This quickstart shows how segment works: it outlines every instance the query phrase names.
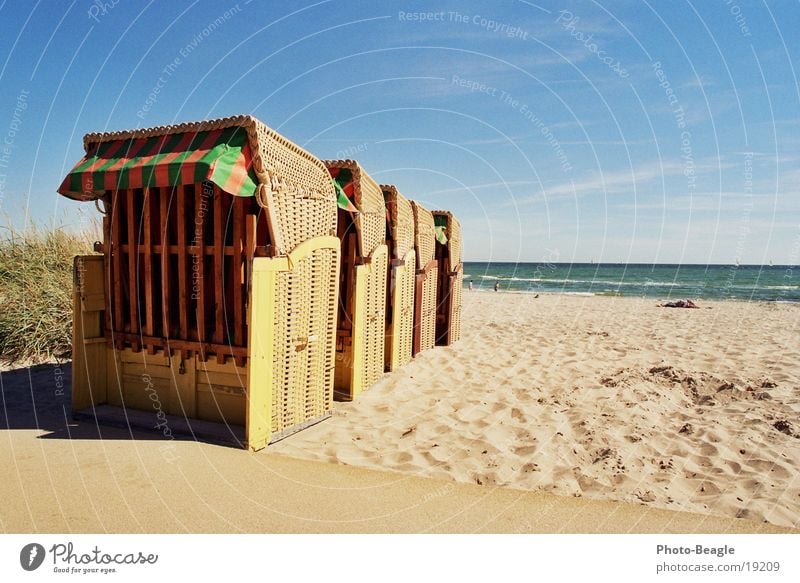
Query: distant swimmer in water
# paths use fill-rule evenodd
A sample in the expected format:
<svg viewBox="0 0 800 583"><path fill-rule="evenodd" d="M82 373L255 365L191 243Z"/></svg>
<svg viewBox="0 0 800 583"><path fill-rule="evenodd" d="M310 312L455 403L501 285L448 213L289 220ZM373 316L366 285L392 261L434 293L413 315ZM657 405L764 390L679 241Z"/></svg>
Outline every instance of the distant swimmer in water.
<svg viewBox="0 0 800 583"><path fill-rule="evenodd" d="M497 292L499 291L499 281L496 281L494 285L494 291Z"/></svg>

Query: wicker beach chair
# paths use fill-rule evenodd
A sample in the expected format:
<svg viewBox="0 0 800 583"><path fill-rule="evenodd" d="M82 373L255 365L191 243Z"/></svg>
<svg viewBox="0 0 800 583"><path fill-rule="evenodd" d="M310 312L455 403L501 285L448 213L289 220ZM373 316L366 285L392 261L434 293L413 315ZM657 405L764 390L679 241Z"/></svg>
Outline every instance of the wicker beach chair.
<svg viewBox="0 0 800 583"><path fill-rule="evenodd" d="M385 366L387 371L395 370L410 361L412 357L414 318L414 299L416 268L416 254L414 244L414 217L411 203L392 185L381 185L387 209L387 238L390 260L388 283L386 327Z"/></svg>
<svg viewBox="0 0 800 583"><path fill-rule="evenodd" d="M386 207L380 186L353 160L333 160L324 162L333 178L339 201L338 235L341 240L342 261L336 343L336 360L334 386L336 399L349 401L376 382L384 371L384 360L388 248L386 244Z"/></svg>
<svg viewBox="0 0 800 583"><path fill-rule="evenodd" d="M461 338L461 310L462 304L463 270L461 255L461 230L460 223L453 214L448 211L433 211L433 216L436 229L436 259L438 263L438 281L436 331L436 345L450 345Z"/></svg>
<svg viewBox="0 0 800 583"><path fill-rule="evenodd" d="M413 355L435 346L436 332L436 310L438 275L438 263L435 257L436 244L434 219L430 211L415 201L411 201L414 220L415 251L417 268L415 281L414 306L414 326L412 350Z"/></svg>
<svg viewBox="0 0 800 583"><path fill-rule="evenodd" d="M86 155L65 178L58 192L80 201L95 201L103 213L103 241L95 246L102 255L78 257L75 262L73 365L73 411L114 416L123 407L127 422L140 417L147 426L185 427L194 434L231 439L254 450L329 415L332 409L334 349L340 251L336 230L336 194L325 167L319 160L249 115L216 120L120 132L87 134L84 139ZM222 434L207 422L224 423Z"/></svg>

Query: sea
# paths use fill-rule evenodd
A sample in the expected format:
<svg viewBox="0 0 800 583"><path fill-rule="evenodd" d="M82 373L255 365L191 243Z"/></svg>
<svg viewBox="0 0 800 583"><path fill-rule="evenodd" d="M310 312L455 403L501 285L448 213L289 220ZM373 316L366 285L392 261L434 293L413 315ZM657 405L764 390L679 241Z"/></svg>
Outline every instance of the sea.
<svg viewBox="0 0 800 583"><path fill-rule="evenodd" d="M765 266L751 265L644 264L584 263L554 263L464 262L464 286L468 287L470 280L476 290L492 291L497 283L500 290L535 293L554 293L580 295L598 295L659 298L663 300L692 299L720 300L725 299L774 302L800 302L800 266L772 265Z"/></svg>

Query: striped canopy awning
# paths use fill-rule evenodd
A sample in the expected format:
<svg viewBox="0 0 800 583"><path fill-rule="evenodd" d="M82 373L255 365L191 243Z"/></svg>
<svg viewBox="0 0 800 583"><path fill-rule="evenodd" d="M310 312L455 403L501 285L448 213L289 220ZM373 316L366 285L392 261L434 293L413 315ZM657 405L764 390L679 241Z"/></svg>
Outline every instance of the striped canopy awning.
<svg viewBox="0 0 800 583"><path fill-rule="evenodd" d="M78 200L94 200L103 196L106 191L153 187L164 187L212 181L224 191L237 196L254 196L258 182L253 166L253 155L246 128L234 126L222 129L171 134L149 137L105 140L88 146L87 154L66 177L57 191L63 195Z"/></svg>
<svg viewBox="0 0 800 583"><path fill-rule="evenodd" d="M353 213L359 210L352 201L354 194L354 186L352 173L348 168L330 167L328 170L332 178L337 195L337 202L338 208Z"/></svg>
<svg viewBox="0 0 800 583"><path fill-rule="evenodd" d="M434 215L435 231L435 238L440 244L445 245L448 243L447 230L447 217L443 215Z"/></svg>

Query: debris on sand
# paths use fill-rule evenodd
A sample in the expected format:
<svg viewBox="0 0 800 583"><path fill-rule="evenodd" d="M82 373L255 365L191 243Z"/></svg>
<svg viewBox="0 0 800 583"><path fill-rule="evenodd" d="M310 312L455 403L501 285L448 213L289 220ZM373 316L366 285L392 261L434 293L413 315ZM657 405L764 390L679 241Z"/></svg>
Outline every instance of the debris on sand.
<svg viewBox="0 0 800 583"><path fill-rule="evenodd" d="M793 428L791 423L786 420L777 420L773 425L774 428L783 433L790 436L794 436Z"/></svg>

